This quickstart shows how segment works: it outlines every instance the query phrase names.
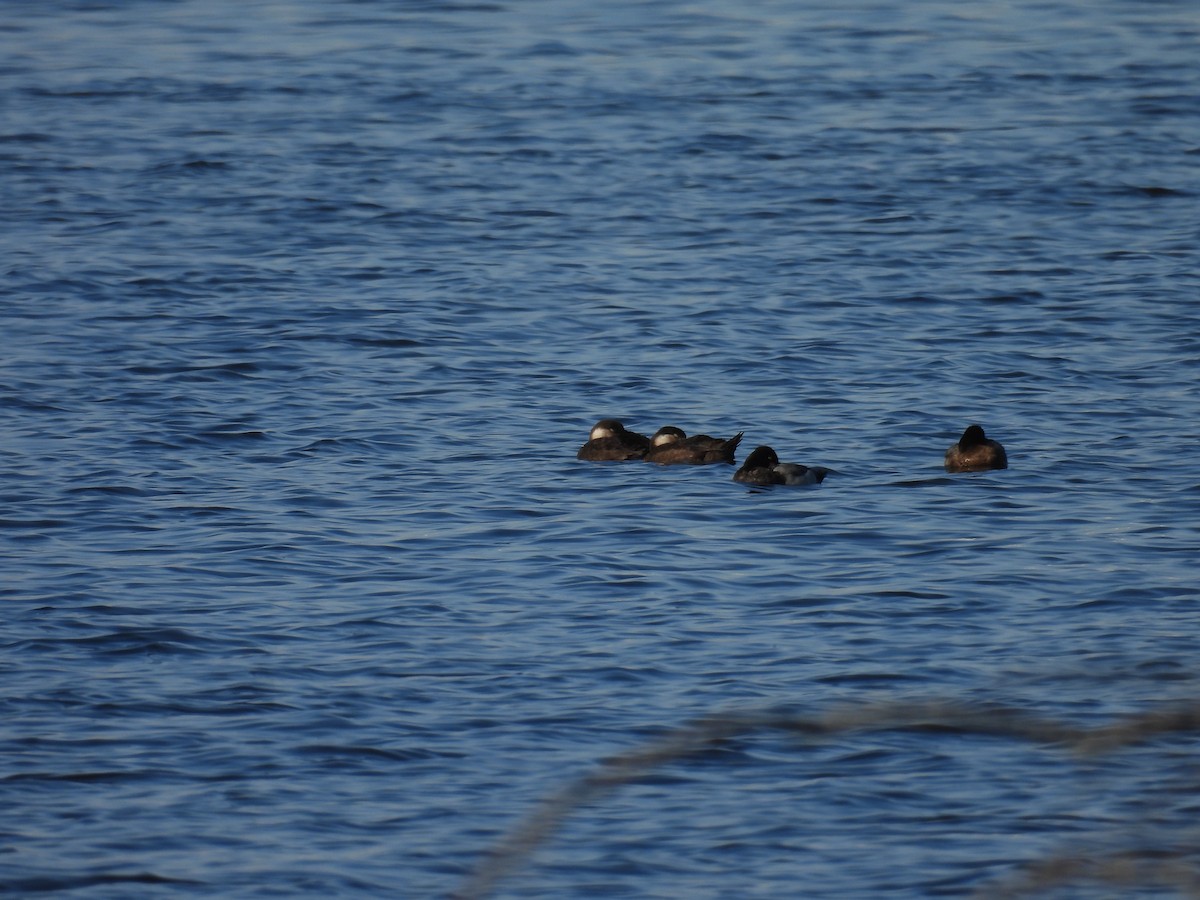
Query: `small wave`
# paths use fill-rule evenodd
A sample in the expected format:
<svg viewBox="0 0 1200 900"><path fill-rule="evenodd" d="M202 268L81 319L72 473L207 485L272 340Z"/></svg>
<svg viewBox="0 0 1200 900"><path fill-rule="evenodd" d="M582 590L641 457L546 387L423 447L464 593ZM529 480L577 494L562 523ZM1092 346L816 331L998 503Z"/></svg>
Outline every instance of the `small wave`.
<svg viewBox="0 0 1200 900"><path fill-rule="evenodd" d="M392 762L406 762L450 757L455 758L465 755L430 750L423 748L399 749L389 749L369 746L353 745L311 744L300 747L299 752L306 755L321 757L332 760L337 758L371 760L378 760Z"/></svg>
<svg viewBox="0 0 1200 900"><path fill-rule="evenodd" d="M146 496L147 492L139 488L127 485L111 484L103 484L99 485L87 485L74 488L66 489L65 493L75 495L82 495L97 494L116 497L129 497L136 498Z"/></svg>
<svg viewBox="0 0 1200 900"><path fill-rule="evenodd" d="M47 876L11 880L0 886L0 893L12 893L18 895L70 891L121 884L198 886L204 883L196 880L173 878L150 872L127 873L111 872L90 874Z"/></svg>
<svg viewBox="0 0 1200 900"><path fill-rule="evenodd" d="M552 210L533 208L512 208L514 209L498 210L493 213L494 215L521 218L549 218L566 216L566 214Z"/></svg>
<svg viewBox="0 0 1200 900"><path fill-rule="evenodd" d="M37 132L22 132L24 133L6 134L0 135L0 143L43 143L52 141L54 137L48 134Z"/></svg>
<svg viewBox="0 0 1200 900"><path fill-rule="evenodd" d="M66 520L52 519L0 519L0 529L31 530L37 531L50 528L59 528L72 524Z"/></svg>
<svg viewBox="0 0 1200 900"><path fill-rule="evenodd" d="M260 371L260 365L252 362L238 361L238 362L203 364L198 365L193 364L139 365L128 367L127 371L136 375L177 375L199 373L212 373L238 375L245 375L254 374Z"/></svg>
<svg viewBox="0 0 1200 900"><path fill-rule="evenodd" d="M117 631L77 638L35 638L12 645L24 651L37 650L58 654L65 647L84 647L106 655L155 654L188 654L202 652L204 648L215 643L185 630L174 628L125 628Z"/></svg>
<svg viewBox="0 0 1200 900"><path fill-rule="evenodd" d="M264 432L257 430L227 430L217 429L198 433L197 437L202 440L227 443L257 442L265 439L269 436Z"/></svg>
<svg viewBox="0 0 1200 900"><path fill-rule="evenodd" d="M6 776L0 780L5 783L18 782L68 782L86 784L101 784L134 782L160 779L163 772L139 770L140 771L95 771L66 773L44 772L23 772Z"/></svg>

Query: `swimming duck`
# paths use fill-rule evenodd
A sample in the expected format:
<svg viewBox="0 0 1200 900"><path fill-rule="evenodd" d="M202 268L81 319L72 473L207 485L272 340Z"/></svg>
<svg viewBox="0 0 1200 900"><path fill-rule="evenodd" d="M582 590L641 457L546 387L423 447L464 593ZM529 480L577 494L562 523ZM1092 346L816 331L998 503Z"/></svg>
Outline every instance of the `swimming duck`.
<svg viewBox="0 0 1200 900"><path fill-rule="evenodd" d="M1005 450L999 442L987 438L982 427L976 423L966 428L958 442L947 449L944 459L944 466L947 472L960 472L1007 468L1007 459Z"/></svg>
<svg viewBox="0 0 1200 900"><path fill-rule="evenodd" d="M643 435L626 430L621 422L615 419L602 419L595 424L591 430L588 441L578 450L577 458L581 460L601 461L641 459L650 447L650 440Z"/></svg>
<svg viewBox="0 0 1200 900"><path fill-rule="evenodd" d="M829 470L822 467L812 467L791 463L780 463L776 453L770 446L759 446L747 456L741 467L732 475L735 481L759 485L808 485L821 483Z"/></svg>
<svg viewBox="0 0 1200 900"><path fill-rule="evenodd" d="M698 465L716 463L734 464L735 452L743 436L743 431L728 439L713 438L707 435L694 435L688 438L684 431L674 426L663 426L651 437L651 446L644 456L644 460L664 465L679 464Z"/></svg>

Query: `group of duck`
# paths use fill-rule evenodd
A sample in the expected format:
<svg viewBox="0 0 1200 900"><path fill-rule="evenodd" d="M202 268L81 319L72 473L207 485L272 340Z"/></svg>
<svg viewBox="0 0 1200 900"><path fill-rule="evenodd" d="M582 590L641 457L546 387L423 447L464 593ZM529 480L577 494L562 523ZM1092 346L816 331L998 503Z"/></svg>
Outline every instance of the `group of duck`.
<svg viewBox="0 0 1200 900"><path fill-rule="evenodd" d="M736 464L735 454L744 434L740 432L728 439L714 438L704 434L689 436L675 426L661 427L651 438L626 429L618 419L601 419L592 427L588 441L578 450L577 459L592 461L615 461L640 460L665 465ZM757 485L808 485L821 483L832 470L824 467L780 462L775 450L761 444L751 452L733 475L734 481ZM1000 443L988 438L980 425L973 424L966 428L959 440L945 451L944 466L949 473L1008 468L1006 452Z"/></svg>

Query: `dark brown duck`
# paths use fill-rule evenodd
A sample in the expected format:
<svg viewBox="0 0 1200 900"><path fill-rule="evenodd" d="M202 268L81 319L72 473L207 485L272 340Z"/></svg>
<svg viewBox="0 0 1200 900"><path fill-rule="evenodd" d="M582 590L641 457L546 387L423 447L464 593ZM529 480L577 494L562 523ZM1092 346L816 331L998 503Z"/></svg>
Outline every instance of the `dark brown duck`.
<svg viewBox="0 0 1200 900"><path fill-rule="evenodd" d="M823 467L813 467L792 463L780 463L776 453L770 446L759 446L747 456L743 464L732 477L734 481L758 485L808 485L821 483L830 470Z"/></svg>
<svg viewBox="0 0 1200 900"><path fill-rule="evenodd" d="M651 439L651 446L643 458L647 461L664 465L679 464L701 465L719 463L734 464L736 450L743 436L743 431L728 439L714 438L707 435L695 435L688 437L683 430L673 426L665 426L658 430Z"/></svg>
<svg viewBox="0 0 1200 900"><path fill-rule="evenodd" d="M643 458L650 445L649 439L643 435L626 430L621 422L615 419L603 419L596 423L591 430L588 441L577 452L577 459L592 461L612 461L635 460Z"/></svg>
<svg viewBox="0 0 1200 900"><path fill-rule="evenodd" d="M947 449L944 459L944 466L947 472L960 472L1007 468L1007 459L1005 449L999 442L987 438L983 428L977 424L973 424L966 428L958 442Z"/></svg>

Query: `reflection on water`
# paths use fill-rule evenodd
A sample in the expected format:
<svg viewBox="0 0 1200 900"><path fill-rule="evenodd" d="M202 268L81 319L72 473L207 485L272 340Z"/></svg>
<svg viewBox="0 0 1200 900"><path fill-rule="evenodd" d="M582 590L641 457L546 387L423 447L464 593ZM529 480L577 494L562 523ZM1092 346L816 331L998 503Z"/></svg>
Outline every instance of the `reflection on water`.
<svg viewBox="0 0 1200 900"><path fill-rule="evenodd" d="M541 801L524 819L497 842L454 897L465 900L487 897L505 874L518 866L561 829L563 818L603 799L606 794L644 778L659 768L718 751L729 742L751 739L760 732L780 732L800 740L813 741L866 732L910 732L945 735L948 742L965 735L979 735L1043 745L1068 759L1108 754L1165 736L1195 734L1200 728L1200 704L1184 704L1146 712L1090 728L1044 718L1015 708L929 702L921 703L887 703L842 708L822 715L806 717L784 712L719 712L687 723L627 752L606 759L594 770ZM1093 882L1134 890L1156 886L1171 887L1192 896L1200 896L1200 847L1195 830L1169 836L1176 839L1170 846L1145 846L1144 822L1127 822L1129 847L1109 850L1101 857L1064 853L1030 862L1014 875L980 888L978 895L999 897L1027 895L1063 884ZM1176 787L1194 794L1195 782Z"/></svg>

